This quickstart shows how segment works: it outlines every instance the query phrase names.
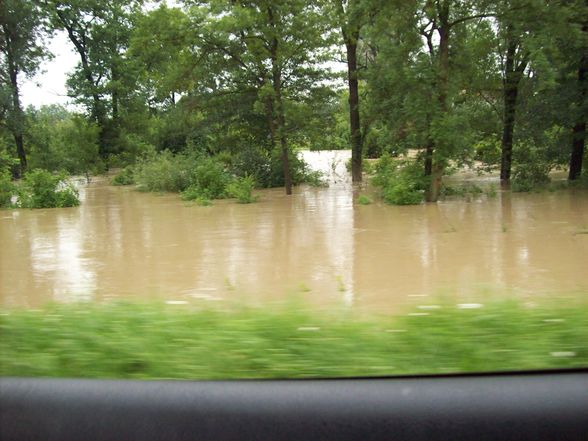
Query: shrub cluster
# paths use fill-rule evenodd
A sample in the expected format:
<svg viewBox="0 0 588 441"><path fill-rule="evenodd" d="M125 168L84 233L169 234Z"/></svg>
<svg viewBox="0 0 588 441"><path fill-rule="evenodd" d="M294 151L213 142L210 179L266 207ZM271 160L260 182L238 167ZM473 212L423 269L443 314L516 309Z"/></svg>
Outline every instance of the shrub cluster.
<svg viewBox="0 0 588 441"><path fill-rule="evenodd" d="M135 183L139 190L155 192L179 192L184 200L196 201L199 205L209 205L212 199L235 198L241 203L250 203L258 199L252 195L254 187L274 187L284 185L282 164L279 152L270 153L261 148L250 147L234 155L223 155L209 156L201 150L178 154L167 151L150 155L140 160L136 165L124 169L111 181L115 185L126 185ZM294 184L305 182L315 186L325 185L320 172L311 171L301 158L292 152L290 156L291 175Z"/></svg>
<svg viewBox="0 0 588 441"><path fill-rule="evenodd" d="M283 169L281 151L278 149L271 151L261 147L245 146L236 154L232 157L229 167L231 173L238 177L252 176L259 187L264 188L280 187L285 185L283 173ZM325 184L321 172L311 171L308 166L296 152L289 152L289 159L290 171L293 184L298 185L302 183L307 183L314 186L324 186Z"/></svg>
<svg viewBox="0 0 588 441"><path fill-rule="evenodd" d="M512 180L511 181L511 189L516 192L528 192L533 190L545 188L550 182L549 173L551 169L551 165L550 164L538 161L536 161L523 164L518 164L514 167Z"/></svg>
<svg viewBox="0 0 588 441"><path fill-rule="evenodd" d="M5 171L0 171L0 208L6 208L12 206L12 198L17 192L16 186L13 184L10 172L7 170L3 170Z"/></svg>
<svg viewBox="0 0 588 441"><path fill-rule="evenodd" d="M36 169L26 173L19 185L12 182L10 174L6 171L0 172L0 207L5 208L54 208L71 207L79 205L78 191L67 179L67 174L63 172L54 174L46 170Z"/></svg>
<svg viewBox="0 0 588 441"><path fill-rule="evenodd" d="M394 160L388 155L384 155L375 166L375 173L371 183L381 188L381 193L382 197L386 203L397 205L413 205L420 204L423 200L424 192L427 187L427 178L423 175L421 166L417 162Z"/></svg>
<svg viewBox="0 0 588 441"><path fill-rule="evenodd" d="M256 201L257 197L252 195L252 192L255 186L255 179L251 176L246 176L234 179L227 187L227 193L229 197L232 197L237 199L239 203L251 203Z"/></svg>
<svg viewBox="0 0 588 441"><path fill-rule="evenodd" d="M111 181L112 185L119 186L131 185L135 183L134 170L132 166L128 166L124 168L119 172L115 175Z"/></svg>

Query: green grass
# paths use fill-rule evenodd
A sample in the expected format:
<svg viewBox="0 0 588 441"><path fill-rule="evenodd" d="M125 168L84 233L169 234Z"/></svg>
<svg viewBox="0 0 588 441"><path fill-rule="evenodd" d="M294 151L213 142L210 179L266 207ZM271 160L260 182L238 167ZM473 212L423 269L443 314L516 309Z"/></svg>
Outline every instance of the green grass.
<svg viewBox="0 0 588 441"><path fill-rule="evenodd" d="M235 308L225 311L188 305L134 304L99 304L53 305L36 311L4 310L0 316L0 376L19 376L158 379L163 378L206 379L324 377L484 371L588 366L588 309L586 305L528 307L516 302L495 302L476 309L463 309L447 304L440 307L419 309L397 317L370 316L358 318L351 312L313 313L299 305L284 306L276 309Z"/></svg>

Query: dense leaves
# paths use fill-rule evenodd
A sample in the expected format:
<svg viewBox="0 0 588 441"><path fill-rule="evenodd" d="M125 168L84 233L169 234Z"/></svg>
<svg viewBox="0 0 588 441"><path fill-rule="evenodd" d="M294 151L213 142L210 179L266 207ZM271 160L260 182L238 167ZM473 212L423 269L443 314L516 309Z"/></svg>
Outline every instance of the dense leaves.
<svg viewBox="0 0 588 441"><path fill-rule="evenodd" d="M588 109L588 5L582 0L429 1L367 0L323 0L318 2L250 0L183 1L169 5L144 4L139 0L75 0L59 1L5 0L2 4L0 42L0 165L16 176L30 167L89 174L137 163L134 176L119 177L117 183L137 182L144 188L159 191L205 191L187 176L208 158L233 178L251 176L259 187L285 186L287 191L310 176L294 152L299 148L322 149L353 147L352 180L361 181L362 156L379 157L384 153L410 159L404 178L389 179L382 196L393 204L437 200L443 193L443 177L458 167L475 167L480 171L499 172L503 182L525 190L545 182L552 168L568 167L570 180L582 178ZM51 49L44 38L47 32L66 34L79 60L67 83L76 112L57 107L21 109L19 87L23 76L31 76ZM147 182L147 175L161 175L157 185ZM166 150L156 161L144 161ZM206 189L216 198L220 191Z"/></svg>

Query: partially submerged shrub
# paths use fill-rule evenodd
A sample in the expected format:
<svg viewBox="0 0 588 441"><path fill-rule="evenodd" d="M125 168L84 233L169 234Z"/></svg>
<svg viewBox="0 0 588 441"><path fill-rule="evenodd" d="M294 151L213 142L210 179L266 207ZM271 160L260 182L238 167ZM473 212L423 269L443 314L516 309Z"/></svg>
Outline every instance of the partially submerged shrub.
<svg viewBox="0 0 588 441"><path fill-rule="evenodd" d="M67 181L67 176L63 173L57 174L53 174L46 170L36 169L26 174L19 189L18 206L25 208L45 208L70 207L79 205L78 192L72 184Z"/></svg>
<svg viewBox="0 0 588 441"><path fill-rule="evenodd" d="M363 205L368 205L372 203L373 202L371 198L366 195L360 195L357 200L358 204Z"/></svg>
<svg viewBox="0 0 588 441"><path fill-rule="evenodd" d="M543 162L530 162L525 164L519 164L514 167L513 176L511 182L511 189L516 192L528 192L534 190L544 189L550 183L549 173L552 167L548 164Z"/></svg>
<svg viewBox="0 0 588 441"><path fill-rule="evenodd" d="M204 195L210 199L220 199L226 197L226 186L231 182L231 177L224 168L223 164L219 161L211 157L207 157L199 161L191 177L191 185L199 189L202 195Z"/></svg>
<svg viewBox="0 0 588 441"><path fill-rule="evenodd" d="M174 155L167 150L150 158L144 159L137 164L134 175L135 180L140 190L156 192L181 192L190 186L191 182L191 176L194 164L186 155Z"/></svg>
<svg viewBox="0 0 588 441"><path fill-rule="evenodd" d="M385 202L395 205L416 205L421 203L423 199L423 195L422 191L416 189L411 183L404 180L392 180L383 190L383 198Z"/></svg>
<svg viewBox="0 0 588 441"><path fill-rule="evenodd" d="M411 161L398 161L393 159L388 155L383 155L374 168L375 174L372 180L373 184L382 188L382 196L385 202L396 205L415 205L422 202L425 190L427 186L427 179L423 174L422 169L417 162Z"/></svg>
<svg viewBox="0 0 588 441"><path fill-rule="evenodd" d="M12 206L12 197L16 194L17 190L16 187L12 181L11 175L8 170L0 171L0 208L4 208Z"/></svg>
<svg viewBox="0 0 588 441"><path fill-rule="evenodd" d="M252 195L252 192L255 186L255 181L252 176L246 176L241 178L237 178L228 185L226 190L229 197L236 198L239 203L251 203L256 201L257 197Z"/></svg>
<svg viewBox="0 0 588 441"><path fill-rule="evenodd" d="M130 165L124 168L117 174L114 177L111 181L112 185L119 186L131 185L135 183L133 169Z"/></svg>

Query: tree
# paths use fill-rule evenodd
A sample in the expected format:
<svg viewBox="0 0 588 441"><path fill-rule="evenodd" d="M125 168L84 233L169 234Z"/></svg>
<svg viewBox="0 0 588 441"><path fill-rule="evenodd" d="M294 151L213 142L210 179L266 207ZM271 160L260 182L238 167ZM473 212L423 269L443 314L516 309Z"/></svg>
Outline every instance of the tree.
<svg viewBox="0 0 588 441"><path fill-rule="evenodd" d="M0 4L0 48L1 52L0 65L0 88L10 90L11 100L8 104L7 115L9 129L12 133L16 147L16 151L20 162L20 174L24 173L27 167L27 157L24 144L24 114L20 100L19 82L22 74L29 77L35 74L39 67L40 62L49 55L43 45L43 38L47 33L46 23L39 7L34 2L25 0L3 0Z"/></svg>
<svg viewBox="0 0 588 441"><path fill-rule="evenodd" d="M254 110L265 115L271 147L280 150L286 193L292 194L292 178L289 165L291 152L288 139L291 127L288 121L288 112L294 110L297 106L290 106L289 102L302 102L312 96L315 89L322 88L320 81L326 77L324 69L319 66L324 60L331 36L327 22L318 6L301 0L281 1L258 0L250 1L212 1L208 13L208 24L202 34L203 50L216 56L215 67L222 71L211 87L217 94L246 93L255 98Z"/></svg>
<svg viewBox="0 0 588 441"><path fill-rule="evenodd" d="M580 28L577 40L578 42L577 47L578 51L577 62L577 92L575 105L577 109L574 124L572 130L572 148L569 165L569 180L574 180L579 178L582 172L582 166L585 152L586 134L586 127L588 119L588 1L584 0L576 3L572 20L572 24Z"/></svg>
<svg viewBox="0 0 588 441"><path fill-rule="evenodd" d="M133 88L124 80L129 78L130 68L125 62L125 52L128 47L133 18L137 13L141 4L141 0L117 0L105 3L98 0L44 0L44 4L50 12L54 28L66 31L68 36L80 58L80 62L76 70L70 77L68 83L70 91L79 103L84 105L89 109L92 120L98 125L100 133L100 156L104 159L117 149L116 142L118 131L121 98Z"/></svg>
<svg viewBox="0 0 588 441"><path fill-rule="evenodd" d="M366 22L366 5L359 0L332 0L335 4L337 19L343 38L346 50L347 66L347 78L349 93L349 116L350 134L352 153L352 182L362 182L362 138L360 114L359 89L358 48L361 30Z"/></svg>

